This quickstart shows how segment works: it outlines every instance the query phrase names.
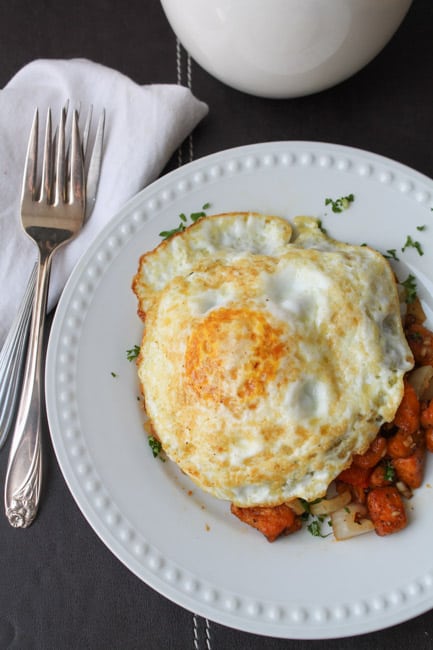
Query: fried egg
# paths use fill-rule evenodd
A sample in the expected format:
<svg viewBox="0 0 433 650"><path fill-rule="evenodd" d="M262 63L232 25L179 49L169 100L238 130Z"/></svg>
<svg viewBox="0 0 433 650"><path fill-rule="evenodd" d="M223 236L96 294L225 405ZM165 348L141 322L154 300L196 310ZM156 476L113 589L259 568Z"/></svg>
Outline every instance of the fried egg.
<svg viewBox="0 0 433 650"><path fill-rule="evenodd" d="M215 259L227 262L246 252L271 256L277 256L283 253L292 235L292 228L288 221L278 217L270 217L255 213L244 212L210 216L197 222L182 232L162 242L156 249L145 254L140 258L138 272L134 278L132 287L138 299L138 313L143 320L153 300L172 278L178 276L187 276L199 263Z"/></svg>
<svg viewBox="0 0 433 650"><path fill-rule="evenodd" d="M282 218L245 213L209 216L142 257L133 283L145 329L137 365L148 418L166 453L201 489L241 507L276 505L300 498L310 501L324 496L332 480L351 463L352 455L365 452L383 423L391 421L403 396L403 375L414 365L402 328L396 282L388 262L372 248L341 243L323 234L316 219L298 216L291 225Z"/></svg>

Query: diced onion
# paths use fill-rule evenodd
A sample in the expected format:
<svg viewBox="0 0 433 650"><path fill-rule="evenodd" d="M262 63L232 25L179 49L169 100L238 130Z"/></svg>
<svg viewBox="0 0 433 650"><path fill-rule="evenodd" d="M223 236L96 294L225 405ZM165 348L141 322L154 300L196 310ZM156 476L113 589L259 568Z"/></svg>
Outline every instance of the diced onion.
<svg viewBox="0 0 433 650"><path fill-rule="evenodd" d="M425 366L421 366L408 373L408 381L415 391L419 400L429 400L433 398L433 367L429 365Z"/></svg>
<svg viewBox="0 0 433 650"><path fill-rule="evenodd" d="M294 499L293 501L287 502L287 504L286 505L290 507L296 515L300 516L306 512L306 510L301 500L299 499Z"/></svg>
<svg viewBox="0 0 433 650"><path fill-rule="evenodd" d="M411 488L409 488L403 481L399 481L397 482L396 483L396 487L402 496L403 496L408 499L412 498L413 494Z"/></svg>
<svg viewBox="0 0 433 650"><path fill-rule="evenodd" d="M352 497L349 489L345 491L330 498L324 498L314 503L307 503L298 498L286 504L294 511L295 515L302 515L307 512L314 516L328 515L350 503Z"/></svg>
<svg viewBox="0 0 433 650"><path fill-rule="evenodd" d="M317 503L310 505L310 511L312 515L316 516L327 515L339 510L348 504L349 504L352 498L351 494L349 490L346 490L340 494L338 494L334 497L329 499L322 499Z"/></svg>
<svg viewBox="0 0 433 650"><path fill-rule="evenodd" d="M375 529L371 520L367 518L363 518L367 513L366 507L361 504L352 503L332 513L331 516L332 527L335 538L340 541L364 534Z"/></svg>

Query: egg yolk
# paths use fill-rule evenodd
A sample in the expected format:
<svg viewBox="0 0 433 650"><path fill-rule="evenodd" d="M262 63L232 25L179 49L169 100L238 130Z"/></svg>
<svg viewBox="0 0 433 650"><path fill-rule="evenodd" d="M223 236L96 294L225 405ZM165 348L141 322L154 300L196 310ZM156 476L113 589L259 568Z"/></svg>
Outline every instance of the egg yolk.
<svg viewBox="0 0 433 650"><path fill-rule="evenodd" d="M192 390L198 399L222 404L234 411L238 407L255 409L259 398L264 396L270 383L275 379L282 359L286 354L286 346L282 338L283 330L269 323L263 314L254 310L230 308L219 308L211 311L194 326L187 342L185 358L186 385Z"/></svg>

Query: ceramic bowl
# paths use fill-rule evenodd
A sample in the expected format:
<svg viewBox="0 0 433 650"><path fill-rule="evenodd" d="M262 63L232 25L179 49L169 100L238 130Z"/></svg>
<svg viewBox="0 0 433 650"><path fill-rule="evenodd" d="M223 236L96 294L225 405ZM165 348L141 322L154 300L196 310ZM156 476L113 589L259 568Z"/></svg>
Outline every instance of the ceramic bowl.
<svg viewBox="0 0 433 650"><path fill-rule="evenodd" d="M217 79L241 91L259 96L274 98L287 98L307 95L330 87L346 79L361 69L379 53L396 31L410 7L412 0L160 0L167 18L179 40L197 63Z"/></svg>

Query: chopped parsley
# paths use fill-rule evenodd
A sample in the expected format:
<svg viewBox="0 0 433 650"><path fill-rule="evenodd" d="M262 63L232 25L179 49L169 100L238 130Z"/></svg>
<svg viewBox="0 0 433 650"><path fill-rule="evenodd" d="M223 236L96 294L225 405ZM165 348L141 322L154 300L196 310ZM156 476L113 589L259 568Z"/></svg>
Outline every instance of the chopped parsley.
<svg viewBox="0 0 433 650"><path fill-rule="evenodd" d="M319 521L315 519L307 526L308 531L314 536L321 536L321 527Z"/></svg>
<svg viewBox="0 0 433 650"><path fill-rule="evenodd" d="M326 235L327 235L327 231L324 227L322 221L323 220L318 219L317 222L318 227L320 231Z"/></svg>
<svg viewBox="0 0 433 650"><path fill-rule="evenodd" d="M415 277L411 274L409 274L406 280L402 281L401 284L405 289L406 293L405 303L410 304L414 302L417 296L417 292L416 281Z"/></svg>
<svg viewBox="0 0 433 650"><path fill-rule="evenodd" d="M132 348L127 350L126 353L127 359L128 361L132 361L138 357L140 350L140 346L136 345Z"/></svg>
<svg viewBox="0 0 433 650"><path fill-rule="evenodd" d="M177 234L184 231L186 229L188 220L187 216L183 212L179 216L180 222L177 227L170 230L160 232L158 235L164 239L168 239ZM201 210L196 212L192 212L189 216L191 224L190 225L207 216L205 211L212 205L208 202L203 205Z"/></svg>
<svg viewBox="0 0 433 650"><path fill-rule="evenodd" d="M161 455L163 450L162 447L161 442L156 438L152 435L148 435L148 442L152 452L154 458L155 458L159 457L162 461L166 460Z"/></svg>
<svg viewBox="0 0 433 650"><path fill-rule="evenodd" d="M307 530L314 536L324 538L328 537L332 533L323 534L322 529L322 525L324 521L324 517L315 517L307 526Z"/></svg>
<svg viewBox="0 0 433 650"><path fill-rule="evenodd" d="M419 225L421 226L417 226L416 229L419 231L424 231L426 229L426 225Z"/></svg>
<svg viewBox="0 0 433 650"><path fill-rule="evenodd" d="M396 249L388 249L384 255L383 256L388 259L392 259L396 261L399 261L399 257L398 259L396 252Z"/></svg>
<svg viewBox="0 0 433 650"><path fill-rule="evenodd" d="M311 513L311 506L316 504L322 501L322 498L319 498L311 502L309 502L303 499L300 499L300 502L305 512L301 515L301 519L307 523L307 529L313 536L325 538L332 533L324 534L322 532L322 525L325 521L325 517L318 515L316 516Z"/></svg>
<svg viewBox="0 0 433 650"><path fill-rule="evenodd" d="M309 502L303 499L299 499L301 505L304 510L304 514L302 516L303 519L308 519L308 518L311 514L311 506L319 503L324 499L320 498L316 498L318 499Z"/></svg>
<svg viewBox="0 0 433 650"><path fill-rule="evenodd" d="M161 231L158 235L164 239L168 239L175 235L176 234L181 232L185 229L185 225L182 223L180 223L179 226L168 231Z"/></svg>
<svg viewBox="0 0 433 650"><path fill-rule="evenodd" d="M335 200L331 198L325 198L325 206L331 205L332 211L335 213L340 213L349 208L351 203L355 200L354 194L350 194L339 198Z"/></svg>
<svg viewBox="0 0 433 650"><path fill-rule="evenodd" d="M116 373L113 371L111 371L111 375L114 379L115 378L118 376L117 373Z"/></svg>
<svg viewBox="0 0 433 650"><path fill-rule="evenodd" d="M395 477L395 470L393 466L392 461L387 461L386 466L385 464L384 478L386 481L390 481L390 482L394 481Z"/></svg>
<svg viewBox="0 0 433 650"><path fill-rule="evenodd" d="M421 245L419 241L414 241L410 235L408 235L405 243L401 250L402 250L403 253L407 248L415 248L421 257L424 253Z"/></svg>

